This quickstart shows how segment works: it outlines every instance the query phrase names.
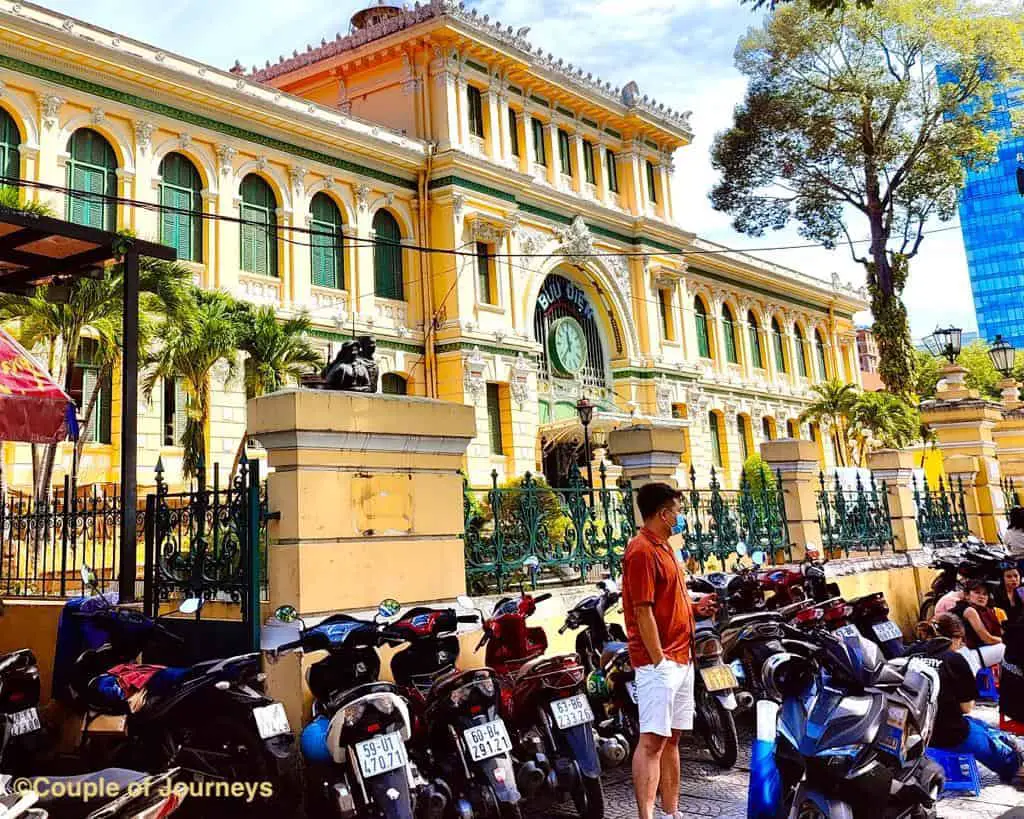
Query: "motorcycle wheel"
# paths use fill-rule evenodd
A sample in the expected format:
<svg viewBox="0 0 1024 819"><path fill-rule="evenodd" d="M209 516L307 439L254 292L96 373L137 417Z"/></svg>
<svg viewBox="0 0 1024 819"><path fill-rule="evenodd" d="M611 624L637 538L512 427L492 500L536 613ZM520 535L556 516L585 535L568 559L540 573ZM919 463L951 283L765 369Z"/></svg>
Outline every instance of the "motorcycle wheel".
<svg viewBox="0 0 1024 819"><path fill-rule="evenodd" d="M730 769L735 765L738 755L738 742L737 731L733 714L729 711L702 685L698 685L696 722L698 731L702 737L715 763L724 769Z"/></svg>
<svg viewBox="0 0 1024 819"><path fill-rule="evenodd" d="M828 819L827 815L821 811L817 805L809 799L793 811L792 816L796 819Z"/></svg>
<svg viewBox="0 0 1024 819"><path fill-rule="evenodd" d="M581 775L579 786L573 794L573 799L579 815L582 819L604 819L605 812L603 788L600 778L593 778Z"/></svg>
<svg viewBox="0 0 1024 819"><path fill-rule="evenodd" d="M498 819L522 819L521 810L519 804L509 803L499 803L498 814Z"/></svg>
<svg viewBox="0 0 1024 819"><path fill-rule="evenodd" d="M922 603L919 612L918 621L930 621L934 613L937 600L932 597L927 597Z"/></svg>
<svg viewBox="0 0 1024 819"><path fill-rule="evenodd" d="M640 735L639 726L638 715L625 709L620 712L621 726L623 735L627 742L631 756L638 744Z"/></svg>

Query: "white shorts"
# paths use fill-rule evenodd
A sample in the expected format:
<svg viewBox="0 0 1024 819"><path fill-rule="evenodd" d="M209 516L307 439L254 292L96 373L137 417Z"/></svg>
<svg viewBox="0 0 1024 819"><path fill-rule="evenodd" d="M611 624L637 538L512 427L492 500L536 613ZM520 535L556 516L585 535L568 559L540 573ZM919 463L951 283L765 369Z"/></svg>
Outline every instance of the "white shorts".
<svg viewBox="0 0 1024 819"><path fill-rule="evenodd" d="M673 730L692 730L695 716L694 683L694 664L681 665L665 657L658 665L648 665L635 668L640 732L670 737Z"/></svg>

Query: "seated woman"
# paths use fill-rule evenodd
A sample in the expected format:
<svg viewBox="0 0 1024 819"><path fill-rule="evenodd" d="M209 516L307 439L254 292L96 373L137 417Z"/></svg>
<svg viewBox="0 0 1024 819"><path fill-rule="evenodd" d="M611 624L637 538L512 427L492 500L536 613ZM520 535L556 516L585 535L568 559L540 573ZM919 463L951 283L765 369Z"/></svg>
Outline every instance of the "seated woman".
<svg viewBox="0 0 1024 819"><path fill-rule="evenodd" d="M965 631L963 622L955 615L943 614L935 620L940 635L951 640L950 649L938 658L941 662L939 669L940 686L937 712L931 745L942 750L973 755L978 762L998 775L1006 782L1013 780L1024 764L1024 758L1013 741L1001 732L970 716L976 694L975 676L966 660L958 651L964 641Z"/></svg>
<svg viewBox="0 0 1024 819"><path fill-rule="evenodd" d="M1021 587L1021 575L1019 569L1014 565L1006 565L1002 572L1000 588L993 594L993 605L1001 609L1005 612L1007 624L1020 622L1024 616L1024 591Z"/></svg>
<svg viewBox="0 0 1024 819"><path fill-rule="evenodd" d="M959 617L965 629L964 648L962 652L976 674L981 668L999 665L1002 661L1005 649L1001 639L1002 629L995 613L989 606L989 593L986 584L982 580L971 579L964 584L964 599L956 605L951 613Z"/></svg>
<svg viewBox="0 0 1024 819"><path fill-rule="evenodd" d="M1015 505L1010 511L1008 516L1009 522L1008 528L1004 537L1004 544L1010 553L1016 555L1020 555L1024 554L1024 508Z"/></svg>

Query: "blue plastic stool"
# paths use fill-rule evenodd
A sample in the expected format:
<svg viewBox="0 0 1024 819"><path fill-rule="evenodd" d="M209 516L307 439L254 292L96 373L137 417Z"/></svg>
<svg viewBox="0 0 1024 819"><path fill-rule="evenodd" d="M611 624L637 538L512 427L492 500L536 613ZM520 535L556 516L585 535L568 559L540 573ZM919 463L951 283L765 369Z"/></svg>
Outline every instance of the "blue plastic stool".
<svg viewBox="0 0 1024 819"><path fill-rule="evenodd" d="M996 684L994 673L991 668L983 668L978 673L976 679L978 690L978 698L984 700L998 702L999 698L999 690Z"/></svg>
<svg viewBox="0 0 1024 819"><path fill-rule="evenodd" d="M979 796L981 788L980 776L976 760L973 755L950 752L936 748L927 748L926 755L943 768L946 780L943 793L948 792L968 793L973 796Z"/></svg>

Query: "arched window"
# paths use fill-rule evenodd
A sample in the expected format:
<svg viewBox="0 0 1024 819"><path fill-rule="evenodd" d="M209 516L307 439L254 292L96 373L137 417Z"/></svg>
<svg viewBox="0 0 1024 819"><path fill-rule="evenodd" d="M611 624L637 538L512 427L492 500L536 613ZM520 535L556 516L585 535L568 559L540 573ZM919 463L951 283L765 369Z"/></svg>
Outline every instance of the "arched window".
<svg viewBox="0 0 1024 819"><path fill-rule="evenodd" d="M771 325L773 350L777 372L782 373L787 373L782 334L777 318L773 318Z"/></svg>
<svg viewBox="0 0 1024 819"><path fill-rule="evenodd" d="M330 197L322 193L316 193L310 204L311 255L312 285L321 287L339 289L344 288L343 241L342 230L343 222L339 208Z"/></svg>
<svg viewBox="0 0 1024 819"><path fill-rule="evenodd" d="M386 373L381 376L381 390L383 394L407 395L407 379L400 375L395 373Z"/></svg>
<svg viewBox="0 0 1024 819"><path fill-rule="evenodd" d="M759 369L764 369L764 361L756 317L753 311L749 311L747 318L749 341L751 350L752 366Z"/></svg>
<svg viewBox="0 0 1024 819"><path fill-rule="evenodd" d="M372 225L374 233L374 258L375 292L378 297L399 300L404 300L404 279L400 228L396 219L389 211L381 209L375 214Z"/></svg>
<svg viewBox="0 0 1024 819"><path fill-rule="evenodd" d="M763 438L769 441L774 439L774 427L773 420L767 416L762 417L762 430Z"/></svg>
<svg viewBox="0 0 1024 819"><path fill-rule="evenodd" d="M736 415L737 430L743 462L745 463L750 456L751 452L751 433L749 423L747 417L741 414Z"/></svg>
<svg viewBox="0 0 1024 819"><path fill-rule="evenodd" d="M789 419L787 422L787 429L788 437L792 439L798 439L800 436L799 423L793 419Z"/></svg>
<svg viewBox="0 0 1024 819"><path fill-rule="evenodd" d="M260 275L278 276L277 227L277 200L268 183L257 174L249 174L243 181L241 187L241 204L240 215L243 222L241 226L241 270Z"/></svg>
<svg viewBox="0 0 1024 819"><path fill-rule="evenodd" d="M71 136L67 146L69 157L67 164L67 187L76 192L69 195L67 201L67 219L77 224L112 231L116 229L117 159L114 150L103 136L91 129L80 129Z"/></svg>
<svg viewBox="0 0 1024 819"><path fill-rule="evenodd" d="M719 423L719 415L714 411L710 411L708 418L711 441L713 463L716 468L723 468L724 462L724 453L722 443L721 431Z"/></svg>
<svg viewBox="0 0 1024 819"><path fill-rule="evenodd" d="M20 179L20 153L19 148L21 141L21 135L17 125L7 111L0 109L0 173L10 181L5 182L6 185L15 185L15 180Z"/></svg>
<svg viewBox="0 0 1024 819"><path fill-rule="evenodd" d="M694 298L694 306L697 340L699 356L703 358L711 358L707 312L703 301L699 296Z"/></svg>
<svg viewBox="0 0 1024 819"><path fill-rule="evenodd" d="M826 356L825 346L823 339L819 330L815 330L815 343L816 361L819 379L823 381L828 379L827 373Z"/></svg>
<svg viewBox="0 0 1024 819"><path fill-rule="evenodd" d="M179 153L169 153L161 162L159 170L161 178L160 186L161 224L161 242L176 249L179 261L202 262L202 184L200 175L191 161Z"/></svg>
<svg viewBox="0 0 1024 819"><path fill-rule="evenodd" d="M801 329L799 325L795 325L794 330L798 375L804 378L808 376L807 362L806 357L805 340Z"/></svg>
<svg viewBox="0 0 1024 819"><path fill-rule="evenodd" d="M729 363L738 364L738 360L736 339L735 332L735 324L732 312L727 304L723 304L721 315L726 357Z"/></svg>

